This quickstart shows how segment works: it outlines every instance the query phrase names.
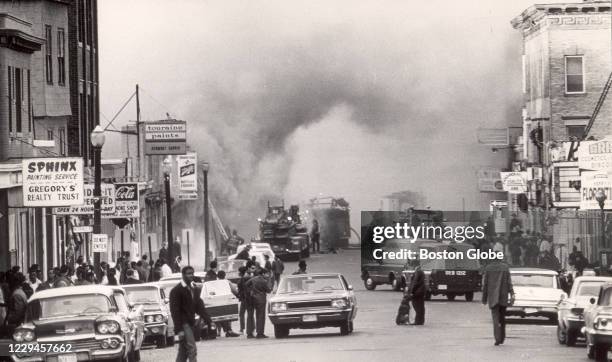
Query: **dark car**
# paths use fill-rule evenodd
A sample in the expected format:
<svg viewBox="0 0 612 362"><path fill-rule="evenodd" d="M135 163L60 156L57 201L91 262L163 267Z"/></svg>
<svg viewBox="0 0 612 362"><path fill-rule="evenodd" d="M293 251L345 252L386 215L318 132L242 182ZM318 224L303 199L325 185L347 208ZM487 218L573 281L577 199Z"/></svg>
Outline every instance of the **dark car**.
<svg viewBox="0 0 612 362"><path fill-rule="evenodd" d="M302 329L308 329L328 327L339 327L342 335L350 334L353 330L353 323L357 310L357 304L352 288L341 274L335 273L318 273L312 274L289 275L281 279L278 289L268 303L268 315L274 326L275 338L281 338L288 337L291 328Z"/></svg>
<svg viewBox="0 0 612 362"><path fill-rule="evenodd" d="M419 249L423 249L429 252L442 253L446 251L449 256L452 252L463 255L462 259L454 259L450 257L444 258L411 260L406 264L406 268L403 272L403 280L410 281L416 265L420 265L425 275L425 282L427 287L426 298L428 301L432 296L441 295L445 295L448 300L454 300L456 296L463 295L467 301L473 301L474 293L481 290L482 279L480 263L475 259L471 259L467 257L467 251L474 248L470 244L454 243L426 242L419 245Z"/></svg>
<svg viewBox="0 0 612 362"><path fill-rule="evenodd" d="M361 277L367 290L374 290L379 285L387 284L392 286L394 290L399 291L406 286L407 280L403 272L409 267L408 264L410 261L406 259L373 259L372 255L367 255L372 258L362 261L362 272ZM380 248L388 252L395 252L403 250L410 250L418 253L419 245L426 243L437 243L436 241L425 239L418 239L413 242L403 239L390 239L381 244Z"/></svg>
<svg viewBox="0 0 612 362"><path fill-rule="evenodd" d="M25 320L13 333L13 342L20 344L32 344L38 346L33 352L24 352L16 353L11 357L16 361L54 361L71 362L97 360L132 361L140 359L140 352L143 336L142 307L132 307L125 297L125 292L120 287L94 286L88 285L50 289L35 293L28 301Z"/></svg>
<svg viewBox="0 0 612 362"><path fill-rule="evenodd" d="M123 286L131 303L137 306L142 306L144 315L144 333L144 343L155 343L159 349L174 344L174 327L168 306L169 300L166 296L163 288L155 284L135 284Z"/></svg>

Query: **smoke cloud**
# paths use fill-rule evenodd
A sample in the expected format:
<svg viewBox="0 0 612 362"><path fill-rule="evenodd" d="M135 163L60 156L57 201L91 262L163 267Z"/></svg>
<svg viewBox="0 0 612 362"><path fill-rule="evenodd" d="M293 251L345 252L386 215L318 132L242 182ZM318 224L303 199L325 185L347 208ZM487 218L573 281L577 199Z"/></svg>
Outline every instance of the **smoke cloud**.
<svg viewBox="0 0 612 362"><path fill-rule="evenodd" d="M355 225L361 209L377 209L380 197L395 191L407 190L422 191L433 208L459 209L464 201L469 210L484 207L487 198L477 192L475 174L479 166L505 164L505 155L492 155L489 148L476 145L476 128L520 124L520 36L508 22L532 2L526 1L510 4L439 1L416 5L410 2L340 1L329 2L245 1L180 2L146 1L123 2L110 0L101 3L101 44L118 49L122 60L100 54L103 66L114 70L102 70L102 92L120 94L121 87L113 82L118 65L127 62L132 66L123 81L141 82L143 88L163 101L142 104L145 115L153 119L163 118L162 102L173 116L188 121L188 143L211 164L210 179L211 196L224 222L248 237L256 232L256 218L264 214L266 201L296 203L320 195L344 196L352 205ZM128 16L146 3L149 18L136 21ZM115 35L110 29L129 19L132 32ZM186 219L197 219L200 206L189 209ZM129 44L143 44L136 51ZM111 11L121 7L120 15Z"/></svg>

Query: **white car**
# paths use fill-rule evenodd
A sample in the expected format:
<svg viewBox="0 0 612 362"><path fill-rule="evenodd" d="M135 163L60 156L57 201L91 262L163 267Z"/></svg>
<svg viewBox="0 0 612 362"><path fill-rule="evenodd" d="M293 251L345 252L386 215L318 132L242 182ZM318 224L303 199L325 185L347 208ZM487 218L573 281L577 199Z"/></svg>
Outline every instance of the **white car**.
<svg viewBox="0 0 612 362"><path fill-rule="evenodd" d="M213 322L217 322L238 320L238 312L239 310L237 297L233 294L228 280L211 280L203 283L200 297L204 302L208 314Z"/></svg>
<svg viewBox="0 0 612 362"><path fill-rule="evenodd" d="M567 298L567 294L560 289L557 272L552 270L533 268L510 268L511 278L515 295L515 299L512 305L507 307L506 315L510 316L531 317L541 316L549 318L552 321L557 319L557 307L561 300Z"/></svg>
<svg viewBox="0 0 612 362"><path fill-rule="evenodd" d="M558 307L558 318L557 335L559 343L571 346L575 344L577 337L581 334L581 330L584 325L584 309L591 306L590 299L593 298L597 299L599 294L600 289L603 284L612 282L612 277L582 276L574 280L569 296L560 303Z"/></svg>
<svg viewBox="0 0 612 362"><path fill-rule="evenodd" d="M267 254L271 257L270 258L271 263L275 258L275 254L272 249L269 243L257 242L250 242L252 243L242 244L244 245L239 245L237 249L237 254L241 252L247 245L251 246L250 254L257 253L262 253Z"/></svg>

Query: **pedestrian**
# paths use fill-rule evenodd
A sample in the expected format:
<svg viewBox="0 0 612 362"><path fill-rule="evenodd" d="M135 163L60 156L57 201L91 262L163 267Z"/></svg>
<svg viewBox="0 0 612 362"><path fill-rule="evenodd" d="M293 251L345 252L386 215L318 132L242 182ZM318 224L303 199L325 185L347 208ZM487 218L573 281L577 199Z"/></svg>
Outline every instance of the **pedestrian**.
<svg viewBox="0 0 612 362"><path fill-rule="evenodd" d="M80 266L76 269L76 273L77 279L74 283L74 285L87 285L90 283L85 280L85 276L86 270L84 267Z"/></svg>
<svg viewBox="0 0 612 362"><path fill-rule="evenodd" d="M264 332L266 313L266 304L267 294L272 291L272 287L271 282L273 282L273 278L266 278L263 274L263 270L259 269L255 271L255 276L246 282L246 289L251 300L252 308L252 312L255 311L256 329L256 338L260 339L269 337L264 334ZM247 338L253 338L253 328L247 324ZM252 318L247 321L252 323Z"/></svg>
<svg viewBox="0 0 612 362"><path fill-rule="evenodd" d="M140 262L141 262L140 270L139 271L140 279L145 282L149 282L150 276L151 267L148 260L148 256L146 254L144 255L143 255Z"/></svg>
<svg viewBox="0 0 612 362"><path fill-rule="evenodd" d="M103 261L100 264L100 271L101 275L100 282L101 285L108 285L109 283L108 276L109 264Z"/></svg>
<svg viewBox="0 0 612 362"><path fill-rule="evenodd" d="M119 285L116 277L117 271L115 268L109 268L108 271L108 285L112 286L116 286Z"/></svg>
<svg viewBox="0 0 612 362"><path fill-rule="evenodd" d="M486 305L487 303L491 311L493 324L495 343L496 346L504 343L505 337L505 315L507 306L512 305L514 298L514 291L512 285L511 277L508 265L501 259L493 259L484 270L483 283L482 303ZM509 294L511 295L510 300L507 299Z"/></svg>
<svg viewBox="0 0 612 362"><path fill-rule="evenodd" d="M36 290L36 291L40 291L53 288L53 284L55 279L56 272L55 268L50 268L48 271L48 279L44 282L40 284Z"/></svg>
<svg viewBox="0 0 612 362"><path fill-rule="evenodd" d="M180 255L176 257L173 263L172 269L173 273L179 273L182 267L182 258Z"/></svg>
<svg viewBox="0 0 612 362"><path fill-rule="evenodd" d="M209 325L213 324L207 313L202 299L199 295L195 285L193 281L194 277L194 268L190 266L186 266L181 270L182 276L181 282L174 287L170 293L170 308L171 314L174 324L174 331L180 340L176 362L181 362L186 361L195 362L197 359L197 351L194 334L195 320L196 313Z"/></svg>
<svg viewBox="0 0 612 362"><path fill-rule="evenodd" d="M25 284L25 276L20 272L11 274L9 281L9 284L11 292L8 302L8 307L6 321L6 325L11 336L16 328L24 321L25 317L28 297L23 289L23 285Z"/></svg>
<svg viewBox="0 0 612 362"><path fill-rule="evenodd" d="M264 254L264 269L265 269L267 273L272 273L272 264L270 261L270 257L268 254Z"/></svg>
<svg viewBox="0 0 612 362"><path fill-rule="evenodd" d="M277 285L278 285L280 281L280 277L281 275L284 271L284 265L280 258L276 255L275 254L275 259L272 264L273 273L276 286Z"/></svg>
<svg viewBox="0 0 612 362"><path fill-rule="evenodd" d="M316 253L320 252L320 234L318 221L315 219L313 219L311 230L311 235L312 247L312 251L313 253L317 252Z"/></svg>
<svg viewBox="0 0 612 362"><path fill-rule="evenodd" d="M210 267L205 276L205 281L217 280L217 267L218 265L216 260L212 260L209 265Z"/></svg>
<svg viewBox="0 0 612 362"><path fill-rule="evenodd" d="M575 246L574 244L572 253L570 253L569 258L569 265L573 266L576 271L577 276L581 276L582 275L585 268L588 264L588 261L581 251L578 250L576 244ZM579 243L579 239L576 239L577 243Z"/></svg>
<svg viewBox="0 0 612 362"><path fill-rule="evenodd" d="M509 247L512 260L512 265L516 266L520 266L521 264L521 243L519 237L517 236L511 240L510 245Z"/></svg>
<svg viewBox="0 0 612 362"><path fill-rule="evenodd" d="M420 266L417 266L411 279L410 285L408 291L412 305L415 311L415 316L414 325L423 325L425 320L425 300L426 292L427 288L425 284L425 276Z"/></svg>
<svg viewBox="0 0 612 362"><path fill-rule="evenodd" d="M69 267L66 265L62 265L62 267L60 268L58 277L55 280L53 286L54 288L72 286L73 284L72 280L70 279L68 275L69 271Z"/></svg>
<svg viewBox="0 0 612 362"><path fill-rule="evenodd" d="M246 245L242 250L240 253L238 253L235 259L238 260L250 260L250 258L249 253L251 249L251 245Z"/></svg>
<svg viewBox="0 0 612 362"><path fill-rule="evenodd" d="M168 258L168 244L165 240L162 244L162 248L159 251L158 259L167 260Z"/></svg>
<svg viewBox="0 0 612 362"><path fill-rule="evenodd" d="M240 279L239 279L237 284L238 294L238 298L240 302L239 315L240 333L244 333L245 325L245 316L247 308L246 299L245 285L246 281L250 278L250 274L247 278L247 266L241 266L238 270Z"/></svg>
<svg viewBox="0 0 612 362"><path fill-rule="evenodd" d="M305 260L300 260L298 264L298 270L293 273L293 275L306 274L307 274L307 265Z"/></svg>
<svg viewBox="0 0 612 362"><path fill-rule="evenodd" d="M233 332L231 325L231 321L225 321L217 324L219 329L220 326L225 332L226 337L236 337L240 336L240 334ZM217 280L221 280L225 281L229 285L230 289L235 296L238 297L238 292L237 285L226 279L225 280L226 275L225 271L221 270L217 272ZM204 298L205 296L203 295L200 297Z"/></svg>
<svg viewBox="0 0 612 362"><path fill-rule="evenodd" d="M151 281L154 282L158 281L161 279L162 275L162 262L159 258L155 263L151 273Z"/></svg>
<svg viewBox="0 0 612 362"><path fill-rule="evenodd" d="M27 283L28 283L31 288L33 292L36 292L39 287L42 283L42 281L38 279L37 272L34 270L30 270L29 275L29 279Z"/></svg>
<svg viewBox="0 0 612 362"><path fill-rule="evenodd" d="M127 276L126 280L124 284L129 285L135 284L139 284L144 283L138 277L138 276L133 269L128 269L126 272L126 276Z"/></svg>
<svg viewBox="0 0 612 362"><path fill-rule="evenodd" d="M161 269L161 278L168 277L172 275L172 270L165 259L161 259L161 264L162 262Z"/></svg>

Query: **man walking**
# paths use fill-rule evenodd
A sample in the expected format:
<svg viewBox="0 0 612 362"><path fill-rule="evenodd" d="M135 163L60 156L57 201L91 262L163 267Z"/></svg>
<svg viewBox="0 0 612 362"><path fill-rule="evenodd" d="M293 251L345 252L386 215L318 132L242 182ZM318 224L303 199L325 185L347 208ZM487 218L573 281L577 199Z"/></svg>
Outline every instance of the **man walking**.
<svg viewBox="0 0 612 362"><path fill-rule="evenodd" d="M311 232L312 247L312 251L313 253L318 252L316 253L320 252L320 234L318 221L315 218L312 223Z"/></svg>
<svg viewBox="0 0 612 362"><path fill-rule="evenodd" d="M412 276L410 285L408 291L411 299L412 305L415 311L415 316L414 325L423 325L425 318L425 297L426 293L425 276L420 266L417 266L413 275Z"/></svg>
<svg viewBox="0 0 612 362"><path fill-rule="evenodd" d="M272 267L275 284L278 285L280 281L280 277L284 270L284 265L280 258L276 255L275 254L275 259L272 264Z"/></svg>
<svg viewBox="0 0 612 362"><path fill-rule="evenodd" d="M486 305L487 303L491 311L493 323L495 343L496 346L503 344L505 337L505 313L508 305L512 305L514 298L514 293L512 285L510 272L508 265L503 260L495 259L485 268L483 284L482 303ZM512 296L508 300L508 294Z"/></svg>
<svg viewBox="0 0 612 362"><path fill-rule="evenodd" d="M182 281L172 289L170 293L170 308L171 314L174 324L174 332L179 338L180 342L176 362L188 361L193 362L197 361L197 350L194 337L195 313L199 314L202 319L210 326L212 322L205 309L204 303L199 294L193 281L194 277L194 267L187 266L182 269Z"/></svg>
<svg viewBox="0 0 612 362"><path fill-rule="evenodd" d="M248 292L251 299L252 307L255 313L257 338L259 339L264 338L269 338L264 334L265 320L266 316L265 314L267 293L271 293L272 289L271 282L273 278L267 278L263 276L264 270L258 268L255 272L255 276L246 282L246 289ZM247 324L247 329L248 337L252 338L252 323L250 329ZM253 322L250 318L247 322Z"/></svg>

